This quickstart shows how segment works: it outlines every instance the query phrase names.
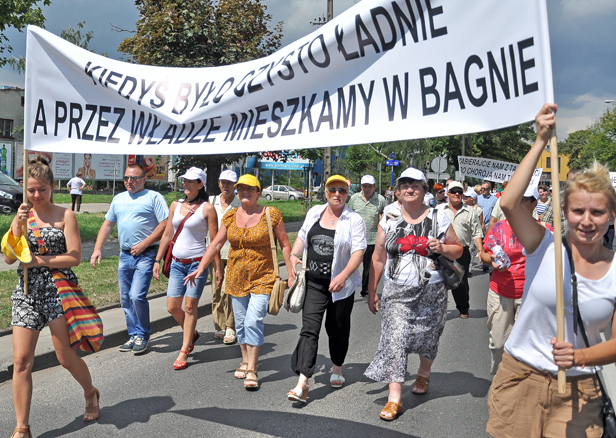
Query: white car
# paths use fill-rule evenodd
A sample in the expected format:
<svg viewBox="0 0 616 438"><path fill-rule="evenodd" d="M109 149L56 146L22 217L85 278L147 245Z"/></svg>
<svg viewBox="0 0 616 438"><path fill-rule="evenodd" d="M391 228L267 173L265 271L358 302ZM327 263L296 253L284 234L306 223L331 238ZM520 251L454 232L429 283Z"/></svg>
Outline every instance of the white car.
<svg viewBox="0 0 616 438"><path fill-rule="evenodd" d="M273 185L275 186L270 186L262 190L262 196L268 200L277 199L289 200L302 199L304 198L304 193L297 190L290 186L284 185Z"/></svg>

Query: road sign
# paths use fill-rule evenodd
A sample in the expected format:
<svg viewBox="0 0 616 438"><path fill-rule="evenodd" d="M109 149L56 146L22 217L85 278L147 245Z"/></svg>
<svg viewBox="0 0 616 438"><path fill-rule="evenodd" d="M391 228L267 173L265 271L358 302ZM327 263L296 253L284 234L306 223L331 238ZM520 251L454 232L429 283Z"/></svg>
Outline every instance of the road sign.
<svg viewBox="0 0 616 438"><path fill-rule="evenodd" d="M429 172L425 175L428 179L439 180L446 180L450 178L450 174L444 173L437 173Z"/></svg>
<svg viewBox="0 0 616 438"><path fill-rule="evenodd" d="M437 157L433 159L431 163L431 167L434 172L441 173L445 171L447 166L447 161L445 158L441 157Z"/></svg>
<svg viewBox="0 0 616 438"><path fill-rule="evenodd" d="M399 160L386 160L386 166L399 166Z"/></svg>
<svg viewBox="0 0 616 438"><path fill-rule="evenodd" d="M463 181L464 179L464 178L460 171L456 171L455 174L455 180L458 181Z"/></svg>
<svg viewBox="0 0 616 438"><path fill-rule="evenodd" d="M391 152L390 155L390 159L392 159L392 161L395 157L394 152Z"/></svg>

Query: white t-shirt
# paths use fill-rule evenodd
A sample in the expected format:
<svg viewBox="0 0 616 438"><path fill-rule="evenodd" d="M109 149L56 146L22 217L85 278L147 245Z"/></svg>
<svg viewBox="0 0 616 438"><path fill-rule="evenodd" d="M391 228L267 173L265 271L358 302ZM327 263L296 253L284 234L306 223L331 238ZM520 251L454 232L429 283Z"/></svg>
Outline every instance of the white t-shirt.
<svg viewBox="0 0 616 438"><path fill-rule="evenodd" d="M520 311L510 336L504 347L506 352L520 361L537 369L556 375L559 370L553 361L551 338L557 335L555 271L554 262L554 234L546 230L543 240L534 253L526 255L526 281ZM579 306L581 317L584 322L589 342L591 346L601 342L600 333L604 331L613 317L616 299L616 264L612 262L607 274L599 280L588 280L577 274ZM585 348L585 344L579 329L576 337L573 331L573 322L570 268L566 251L563 245L564 277L565 328L565 341L573 344L574 349ZM567 376L594 374L594 367L574 367L566 371Z"/></svg>
<svg viewBox="0 0 616 438"><path fill-rule="evenodd" d="M386 279L401 286L410 287L415 287L442 282L439 271L435 270L432 259L428 258L427 239L435 237L444 242L445 234L451 223L445 212L438 210L437 217L438 226L437 231L438 236L432 236L432 226L433 208L430 208L429 213L423 221L417 224L408 224L402 216L388 220L387 216L383 217L379 224L386 234L386 240L385 247L387 251L387 261L384 274Z"/></svg>
<svg viewBox="0 0 616 438"><path fill-rule="evenodd" d="M391 219L400 216L401 212L401 204L397 201L388 205L384 208L383 215Z"/></svg>
<svg viewBox="0 0 616 438"><path fill-rule="evenodd" d="M82 195L82 189L85 185L85 181L82 179L78 177L72 177L74 178L70 179L67 185L70 187L70 194Z"/></svg>

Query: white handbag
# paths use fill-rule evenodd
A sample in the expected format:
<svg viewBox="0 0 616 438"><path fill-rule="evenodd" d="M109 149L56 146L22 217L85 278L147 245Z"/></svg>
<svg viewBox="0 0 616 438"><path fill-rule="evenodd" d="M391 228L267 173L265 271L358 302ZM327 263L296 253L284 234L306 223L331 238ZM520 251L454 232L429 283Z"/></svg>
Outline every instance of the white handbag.
<svg viewBox="0 0 616 438"><path fill-rule="evenodd" d="M306 265L305 261L306 257L305 255L302 264L302 268L300 272L298 272L297 276L292 286L286 290L283 300L283 305L286 310L296 314L302 310L304 303L306 291Z"/></svg>

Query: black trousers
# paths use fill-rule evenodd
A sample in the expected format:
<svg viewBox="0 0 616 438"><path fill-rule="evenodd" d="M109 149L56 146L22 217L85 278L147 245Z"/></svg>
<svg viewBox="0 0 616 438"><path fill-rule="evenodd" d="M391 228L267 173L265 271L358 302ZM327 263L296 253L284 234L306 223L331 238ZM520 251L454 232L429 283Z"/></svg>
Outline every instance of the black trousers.
<svg viewBox="0 0 616 438"><path fill-rule="evenodd" d="M368 245L364 253L363 258L362 286L361 293L361 297L367 296L368 292L368 286L370 269L372 261L373 253L374 253L375 245Z"/></svg>
<svg viewBox="0 0 616 438"><path fill-rule="evenodd" d="M77 209L76 211L79 212L82 198L82 195L75 194L71 194L72 202L72 211L75 211L75 207L76 205Z"/></svg>
<svg viewBox="0 0 616 438"><path fill-rule="evenodd" d="M302 327L299 340L291 359L292 370L297 374L303 374L310 378L314 373L317 356L319 335L324 315L327 311L325 327L329 340L329 349L332 362L337 366L342 366L348 352L351 315L354 302L354 293L347 298L334 302L332 300L332 294L328 290L330 281L315 279L307 275L307 282L306 295L302 315Z"/></svg>
<svg viewBox="0 0 616 438"><path fill-rule="evenodd" d="M458 311L462 314L468 314L470 306L469 301L469 291L468 276L471 259L470 251L468 247L464 247L462 256L456 261L464 267L465 271L462 281L459 287L453 290L452 293Z"/></svg>

